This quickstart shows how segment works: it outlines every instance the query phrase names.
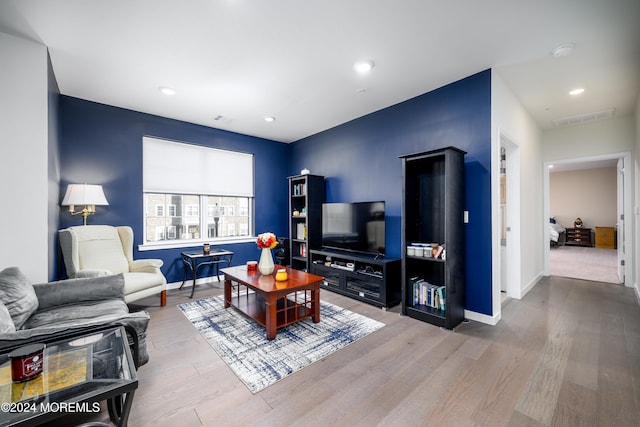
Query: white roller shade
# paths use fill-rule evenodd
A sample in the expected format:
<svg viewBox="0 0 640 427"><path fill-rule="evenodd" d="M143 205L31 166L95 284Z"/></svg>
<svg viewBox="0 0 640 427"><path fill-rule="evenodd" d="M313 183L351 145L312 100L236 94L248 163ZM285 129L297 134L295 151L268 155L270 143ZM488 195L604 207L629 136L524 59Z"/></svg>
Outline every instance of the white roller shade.
<svg viewBox="0 0 640 427"><path fill-rule="evenodd" d="M191 144L181 143L143 136L143 188L145 192L169 193L174 194L192 194L234 196L253 197L254 184L253 177L254 166L252 154L243 153L200 146Z"/></svg>

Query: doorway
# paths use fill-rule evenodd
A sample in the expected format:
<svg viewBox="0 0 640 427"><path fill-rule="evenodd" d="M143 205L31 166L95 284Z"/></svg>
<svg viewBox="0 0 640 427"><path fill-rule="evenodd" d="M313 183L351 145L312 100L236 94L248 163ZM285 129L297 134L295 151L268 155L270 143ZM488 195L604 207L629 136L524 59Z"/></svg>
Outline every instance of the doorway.
<svg viewBox="0 0 640 427"><path fill-rule="evenodd" d="M500 208L499 212L500 218L500 292L502 301L509 297L518 299L522 297L521 293L520 278L521 274L520 267L521 252L520 245L520 177L519 146L511 139L501 132L500 137Z"/></svg>
<svg viewBox="0 0 640 427"><path fill-rule="evenodd" d="M558 274L567 277L611 283L623 284L628 286L629 266L627 246L630 231L625 227L624 218L629 216L631 194L628 188L630 176L624 174L624 164L630 162L630 153L615 153L615 154L569 159L553 162L544 162L544 198L545 222L549 220L556 213L551 205L551 170L580 174L590 170L609 169L606 176L608 191L614 199L603 201L602 205L616 206L607 224L593 223L589 222L586 227L591 229L591 242L584 247L560 246L561 251L555 248L551 248L549 226L545 223L545 250L544 255L545 275ZM610 227L616 235L615 250L599 248L597 243L600 226ZM562 226L570 229L574 227L572 219L563 218ZM558 267L558 262L564 262L568 259L574 259L572 267ZM552 272L551 258L552 253L554 264ZM590 275L588 269L596 273ZM590 211L583 207L582 211ZM593 186L593 191L598 191Z"/></svg>

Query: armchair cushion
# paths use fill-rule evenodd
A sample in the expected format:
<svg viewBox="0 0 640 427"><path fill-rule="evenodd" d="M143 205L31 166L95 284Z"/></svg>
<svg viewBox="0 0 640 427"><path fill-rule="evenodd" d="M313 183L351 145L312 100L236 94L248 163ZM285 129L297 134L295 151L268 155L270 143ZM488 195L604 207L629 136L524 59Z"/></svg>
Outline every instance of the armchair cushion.
<svg viewBox="0 0 640 427"><path fill-rule="evenodd" d="M112 274L124 273L129 271L128 261L124 254L120 237L116 228L109 226L94 226L92 227L84 227L81 232L76 233L79 264L82 270L91 269L98 269L107 270Z"/></svg>
<svg viewBox="0 0 640 427"><path fill-rule="evenodd" d="M33 287L28 278L16 267L10 267L0 271L0 300L7 308L16 329L20 329L26 321L38 308L38 300Z"/></svg>

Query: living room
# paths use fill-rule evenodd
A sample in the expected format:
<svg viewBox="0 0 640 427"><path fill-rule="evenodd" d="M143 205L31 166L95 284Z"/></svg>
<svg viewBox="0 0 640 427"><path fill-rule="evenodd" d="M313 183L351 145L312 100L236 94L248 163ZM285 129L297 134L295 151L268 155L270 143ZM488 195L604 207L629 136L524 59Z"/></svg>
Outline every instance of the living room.
<svg viewBox="0 0 640 427"><path fill-rule="evenodd" d="M297 175L305 168L326 178L326 201L339 202L378 200L386 201L388 256L400 258L402 179L400 156L453 145L465 151L465 205L470 221L465 225L466 317L480 325L499 325L503 316L494 254L499 243L495 235L496 214L495 185L499 139L496 128L520 143L521 207L518 263L522 265L517 297L522 298L544 281L545 219L543 208L543 162L574 155L587 156L610 152L633 152L637 170L640 119L637 112L605 121L581 125L581 130L542 130L493 68L487 67L396 104L289 143L224 130L64 95L59 88L46 45L0 32L0 53L13 60L3 71L1 111L9 120L3 131L3 142L2 198L16 209L3 209L3 222L8 225L1 251L4 266L19 265L35 283L65 278L65 273L57 239L57 230L81 223L60 206L67 184L86 182L102 185L109 202L88 219L90 224L131 225L135 233L136 258L158 258L164 260L163 272L171 285L182 281L183 270L179 248L150 251L137 251L143 239L142 164L142 140L144 136L250 153L255 156L255 234L269 230L282 237L288 234L287 176ZM222 247L234 251L234 265L258 258L255 243L225 243ZM391 313L373 313L372 308L332 295L333 300L389 322ZM637 290L637 268L633 255L639 237L630 230L631 285ZM151 299L152 323L163 324L168 315ZM601 142L603 135L615 136L605 147ZM416 326L415 335L433 333ZM195 294L219 293L214 284L211 289ZM581 145L586 137L601 143ZM558 133L562 133L563 146L556 145ZM637 195L628 208L637 207ZM243 393L228 382L234 393ZM152 363L171 363L169 358ZM640 188L636 172L635 187Z"/></svg>

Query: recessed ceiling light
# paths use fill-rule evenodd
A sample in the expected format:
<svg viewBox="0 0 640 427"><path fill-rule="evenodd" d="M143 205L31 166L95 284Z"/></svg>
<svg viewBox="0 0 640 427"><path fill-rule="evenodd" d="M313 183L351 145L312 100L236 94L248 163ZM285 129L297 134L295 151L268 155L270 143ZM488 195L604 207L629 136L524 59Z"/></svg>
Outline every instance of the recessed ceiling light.
<svg viewBox="0 0 640 427"><path fill-rule="evenodd" d="M175 95L176 93L177 92L173 89L168 87L160 87L159 89L163 94L168 95Z"/></svg>
<svg viewBox="0 0 640 427"><path fill-rule="evenodd" d="M550 164L552 165L548 165L548 167L549 169L554 168L554 165Z"/></svg>
<svg viewBox="0 0 640 427"><path fill-rule="evenodd" d="M374 62L372 61L362 61L354 64L354 69L359 73L366 73L370 71L374 66Z"/></svg>
<svg viewBox="0 0 640 427"><path fill-rule="evenodd" d="M564 44L559 46L552 50L551 54L555 57L562 57L567 56L571 54L574 46L571 44Z"/></svg>
<svg viewBox="0 0 640 427"><path fill-rule="evenodd" d="M570 95L577 95L581 94L586 90L583 88L577 88L569 92Z"/></svg>
<svg viewBox="0 0 640 427"><path fill-rule="evenodd" d="M265 121L270 122L274 122L276 120L275 117L271 116L265 116L264 119Z"/></svg>

